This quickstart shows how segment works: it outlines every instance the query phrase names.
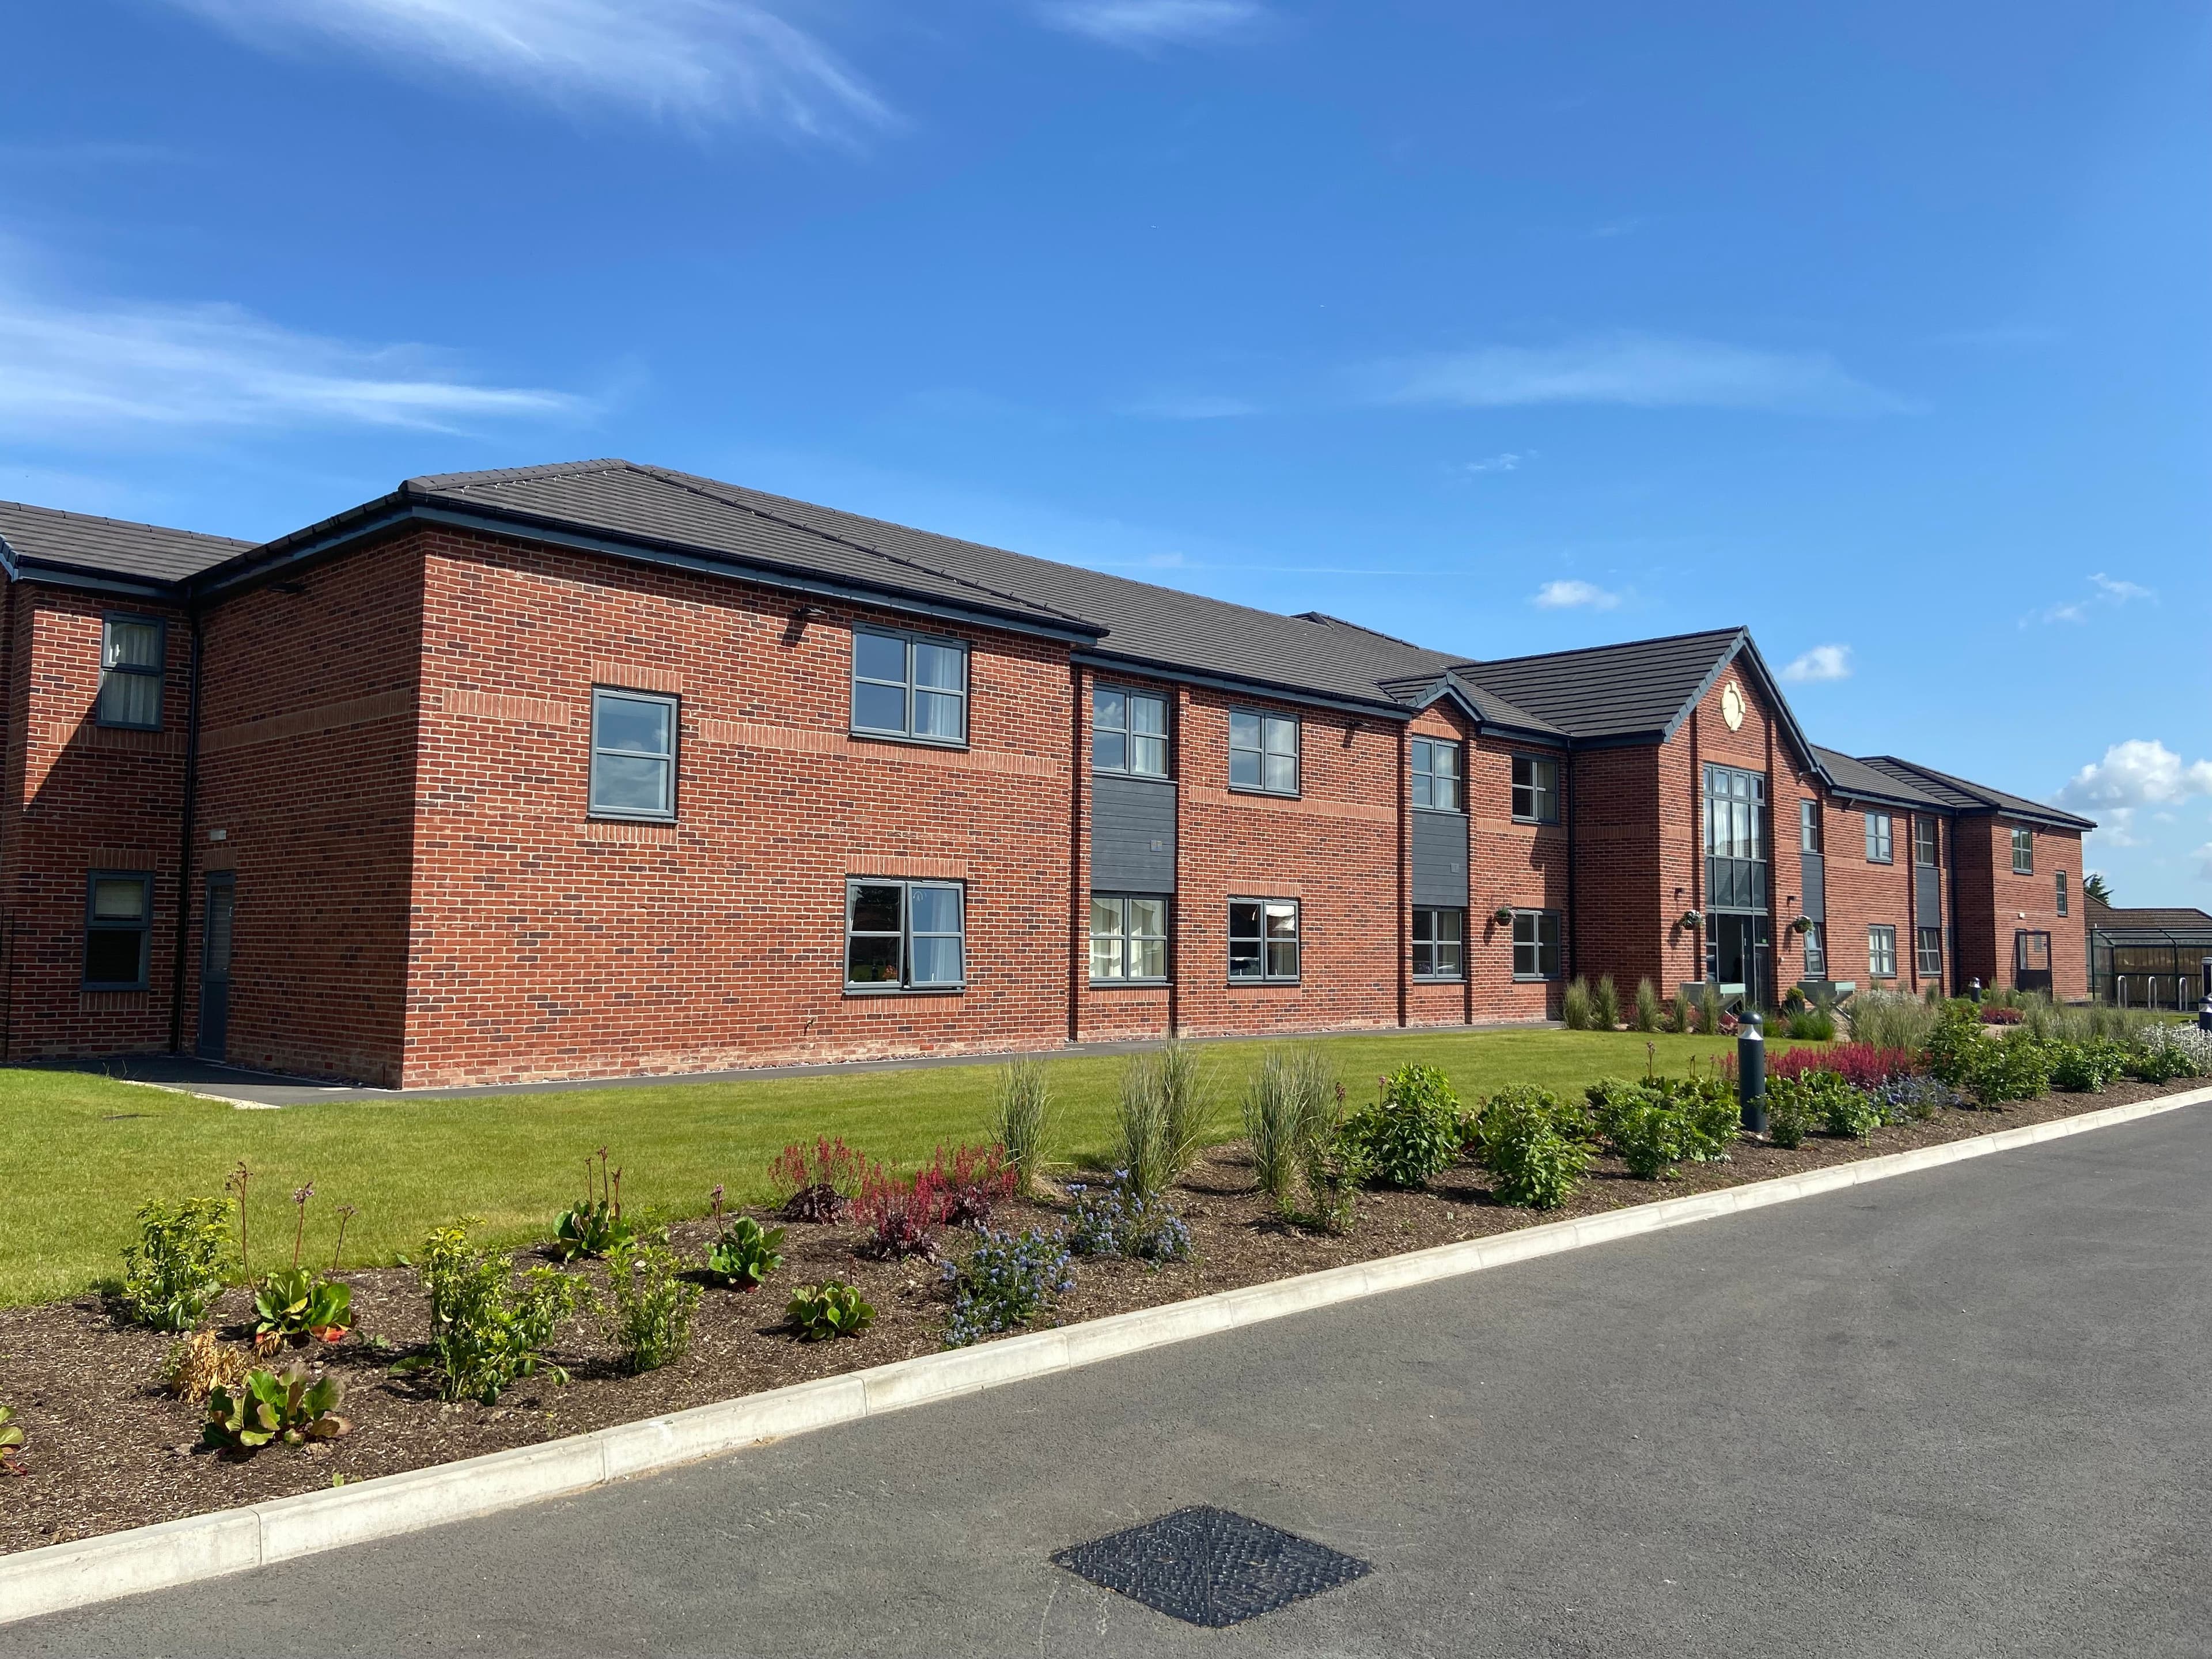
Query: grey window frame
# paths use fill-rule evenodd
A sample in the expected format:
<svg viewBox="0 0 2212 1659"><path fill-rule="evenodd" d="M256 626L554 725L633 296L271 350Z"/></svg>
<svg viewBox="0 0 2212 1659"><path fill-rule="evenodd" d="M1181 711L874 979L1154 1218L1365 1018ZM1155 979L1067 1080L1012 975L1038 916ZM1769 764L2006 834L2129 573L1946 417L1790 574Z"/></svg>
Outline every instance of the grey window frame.
<svg viewBox="0 0 2212 1659"><path fill-rule="evenodd" d="M2067 870L2061 868L2055 872L2055 889L2056 915L2062 919L2068 918L2069 915L2069 891Z"/></svg>
<svg viewBox="0 0 2212 1659"><path fill-rule="evenodd" d="M1938 819L1930 815L1920 814L1913 817L1912 828L1914 866L1920 868L1938 868L1941 862L1941 834Z"/></svg>
<svg viewBox="0 0 2212 1659"><path fill-rule="evenodd" d="M967 641L875 624L854 624L850 631L852 642L848 672L848 728L853 736L951 749L969 747L973 715L972 677L973 651ZM915 650L919 645L949 649L960 653L960 735L956 738L916 732L915 717L916 697L923 691L946 696L956 695L939 687L917 687L915 681ZM903 726L897 728L862 726L860 717L860 687L864 684L888 686L897 683L903 691ZM860 675L860 640L863 635L898 641L902 650L904 680L896 683Z"/></svg>
<svg viewBox="0 0 2212 1659"><path fill-rule="evenodd" d="M1094 682L1092 688L1092 770L1110 775L1168 780L1174 775L1174 720L1172 700L1164 694L1110 682ZM1162 711L1162 731L1158 733L1138 733L1130 724L1130 701L1139 698L1158 704ZM1133 764L1139 737L1160 742L1163 764L1158 771L1140 769ZM1119 732L1122 738L1124 761L1119 767L1103 763L1098 758L1097 742L1100 733ZM1117 726L1103 726L1099 720L1098 697L1109 692L1124 699L1123 725Z"/></svg>
<svg viewBox="0 0 2212 1659"><path fill-rule="evenodd" d="M1249 707L1232 706L1228 711L1228 787L1232 793L1262 794L1280 798L1299 798L1303 789L1303 720L1297 716L1279 714ZM1270 726L1288 725L1294 735L1289 753L1292 764L1292 784L1289 789L1274 788L1266 784L1267 760L1274 751L1267 747ZM1241 753L1256 753L1260 758L1261 783L1242 785L1235 781L1236 757ZM1235 738L1236 720L1241 715L1261 722L1260 747L1256 750L1237 747Z"/></svg>
<svg viewBox="0 0 2212 1659"><path fill-rule="evenodd" d="M1516 753L1510 758L1511 819L1517 823L1554 824L1559 823L1559 761L1553 757ZM1550 781L1547 786L1535 781L1538 768L1548 768ZM1529 799L1528 811L1523 811L1522 805L1524 790ZM1524 766L1528 770L1528 781L1524 783L1522 775Z"/></svg>
<svg viewBox="0 0 2212 1659"><path fill-rule="evenodd" d="M1408 766L1411 781L1411 805L1413 809L1462 814L1466 805L1465 745L1457 740L1418 736L1410 740ZM1436 771L1435 762L1438 750L1450 753L1452 770L1447 774ZM1452 798L1449 804L1437 801L1436 786L1439 781L1448 781ZM1422 799L1425 784L1430 799Z"/></svg>
<svg viewBox="0 0 2212 1659"><path fill-rule="evenodd" d="M2033 831L2031 826L2010 825L2011 842L2012 872L2016 875L2031 876L2034 874L2033 842Z"/></svg>
<svg viewBox="0 0 2212 1659"><path fill-rule="evenodd" d="M1869 864L1894 865L1894 815L1885 811L1867 811L1863 813L1865 831L1866 860Z"/></svg>
<svg viewBox="0 0 2212 1659"><path fill-rule="evenodd" d="M1228 981L1231 984L1296 984L1301 981L1303 965L1303 903L1298 898L1251 896L1231 896L1228 901ZM1293 971L1284 975L1273 971L1277 942L1267 930L1270 908L1288 906L1292 921L1292 933L1288 942L1296 964ZM1259 947L1259 962L1262 971L1257 975L1237 973L1236 945L1241 941L1255 942ZM1237 907L1255 905L1259 909L1259 933L1255 935L1236 932Z"/></svg>
<svg viewBox="0 0 2212 1659"><path fill-rule="evenodd" d="M1172 921L1172 895L1154 892L1094 890L1090 896L1093 908L1090 931L1089 983L1097 986L1164 986L1171 981L1172 959L1169 946ZM1095 907L1102 901L1120 904L1121 930L1111 937L1118 939L1122 972L1102 975L1097 972L1097 942L1107 937L1097 930ZM1162 972L1156 975L1129 972L1134 956L1135 945L1157 939L1160 947ZM1136 901L1154 902L1161 906L1162 929L1158 934L1139 933L1134 927Z"/></svg>
<svg viewBox="0 0 2212 1659"><path fill-rule="evenodd" d="M100 678L94 708L94 725L115 730L162 731L165 708L167 618L127 612L111 612L101 615ZM110 676L117 674L155 680L155 717L150 723L109 719L106 708ZM118 623L154 627L156 637L155 666L109 664L111 630Z"/></svg>
<svg viewBox="0 0 2212 1659"><path fill-rule="evenodd" d="M966 944L967 884L957 879L848 876L845 884L843 989L849 995L945 994L963 992L968 986ZM850 977L855 897L860 889L869 887L894 887L900 890L899 969L896 981L854 981ZM948 890L958 895L959 926L957 933L925 933L923 938L952 937L959 940L960 973L957 981L917 981L914 977L914 908L911 894L916 890ZM890 935L872 931L858 937L883 938Z"/></svg>
<svg viewBox="0 0 2212 1659"><path fill-rule="evenodd" d="M80 986L85 991L143 991L149 988L153 917L154 876L152 872L114 869L94 869L88 872L85 893L85 938L80 960ZM132 981L94 981L88 973L92 936L95 933L136 933L139 939L137 974ZM134 881L140 884L143 898L141 918L133 924L100 921L95 913L96 894L100 882Z"/></svg>
<svg viewBox="0 0 2212 1659"><path fill-rule="evenodd" d="M1917 926L1916 929L1916 972L1922 977L1940 978L1943 969L1943 931L1940 926Z"/></svg>
<svg viewBox="0 0 2212 1659"><path fill-rule="evenodd" d="M1897 958L1897 927L1891 924L1869 924L1868 928L1869 979L1894 981L1899 977ZM1886 953L1887 972L1882 971L1880 965ZM1886 948L1878 951L1878 945Z"/></svg>
<svg viewBox="0 0 2212 1659"><path fill-rule="evenodd" d="M1467 909L1460 907L1413 907L1411 938L1413 980L1424 983L1462 982L1466 980ZM1431 921L1431 936L1427 941L1420 938L1420 927L1423 917L1437 918L1450 916L1457 918L1458 937L1448 941L1437 937L1435 921ZM1437 966L1441 947L1449 944L1456 954L1456 965L1448 969ZM1430 951L1430 967L1425 970L1420 965L1422 951L1425 944Z"/></svg>
<svg viewBox="0 0 2212 1659"><path fill-rule="evenodd" d="M1558 980L1563 972L1563 914L1556 910L1516 908L1512 913L1513 980L1517 982L1547 982ZM1524 971L1521 965L1523 949L1535 951L1534 970ZM1523 921L1531 921L1534 937L1525 941L1521 936ZM1544 952L1550 951L1553 965L1547 972L1543 968ZM1544 924L1548 921L1552 937L1548 941L1543 938Z"/></svg>
<svg viewBox="0 0 2212 1659"><path fill-rule="evenodd" d="M1823 854L1823 822L1819 801L1801 797L1800 803L1800 854Z"/></svg>
<svg viewBox="0 0 2212 1659"><path fill-rule="evenodd" d="M587 817L593 819L647 823L673 823L678 819L681 743L681 697L672 694L646 691L609 684L594 684L591 689L587 790ZM605 698L663 705L669 710L669 749L665 757L652 755L647 751L616 749L602 745L599 740L600 703ZM621 757L665 760L667 769L666 806L662 811L599 805L599 758L603 754Z"/></svg>
<svg viewBox="0 0 2212 1659"><path fill-rule="evenodd" d="M1809 980L1824 981L1828 977L1829 967L1824 924L1815 921L1809 925L1802 937L1802 946L1805 962L1805 977Z"/></svg>

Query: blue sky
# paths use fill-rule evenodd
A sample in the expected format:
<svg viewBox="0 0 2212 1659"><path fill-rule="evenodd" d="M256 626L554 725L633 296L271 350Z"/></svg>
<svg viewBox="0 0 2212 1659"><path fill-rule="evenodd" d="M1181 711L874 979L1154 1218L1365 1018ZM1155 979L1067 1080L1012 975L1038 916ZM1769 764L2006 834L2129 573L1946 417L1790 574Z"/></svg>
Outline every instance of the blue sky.
<svg viewBox="0 0 2212 1659"><path fill-rule="evenodd" d="M2086 810L2111 826L2091 846L2124 902L2212 902L2212 11L2202 3L1642 7L1215 0L76 0L13 13L0 95L0 495L258 538L296 527L423 472L621 453L1281 610L1322 609L1480 657L1748 622L1816 739L1857 752L1893 752Z"/></svg>

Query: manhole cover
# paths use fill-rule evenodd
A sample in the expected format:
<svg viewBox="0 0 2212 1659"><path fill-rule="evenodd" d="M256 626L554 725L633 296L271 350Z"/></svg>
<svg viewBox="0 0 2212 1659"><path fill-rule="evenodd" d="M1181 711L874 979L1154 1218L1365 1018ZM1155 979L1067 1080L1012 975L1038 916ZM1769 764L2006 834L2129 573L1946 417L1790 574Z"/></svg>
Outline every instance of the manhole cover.
<svg viewBox="0 0 2212 1659"><path fill-rule="evenodd" d="M1218 1627L1237 1623L1358 1579L1371 1571L1370 1565L1239 1514L1208 1506L1194 1506L1054 1554L1052 1561L1084 1577L1170 1616L1200 1626Z"/></svg>

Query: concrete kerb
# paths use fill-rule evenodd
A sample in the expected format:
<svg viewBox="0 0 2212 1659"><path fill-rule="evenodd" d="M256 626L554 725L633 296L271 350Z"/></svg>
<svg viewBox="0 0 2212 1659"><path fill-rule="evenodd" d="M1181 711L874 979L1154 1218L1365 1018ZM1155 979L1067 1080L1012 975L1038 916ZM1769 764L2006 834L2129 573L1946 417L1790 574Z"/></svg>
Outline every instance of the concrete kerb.
<svg viewBox="0 0 2212 1659"><path fill-rule="evenodd" d="M307 1554L479 1516L742 1449L754 1444L1018 1382L1329 1305L1746 1211L2138 1120L2212 1100L2209 1087L1966 1139L1327 1270L803 1383L534 1446L0 1558L0 1624L228 1574Z"/></svg>

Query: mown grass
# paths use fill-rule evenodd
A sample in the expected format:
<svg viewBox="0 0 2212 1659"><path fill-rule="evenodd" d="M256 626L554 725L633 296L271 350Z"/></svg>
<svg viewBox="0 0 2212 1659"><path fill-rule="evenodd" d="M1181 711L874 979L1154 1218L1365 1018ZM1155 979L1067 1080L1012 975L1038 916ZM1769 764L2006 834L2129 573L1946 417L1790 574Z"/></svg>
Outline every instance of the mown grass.
<svg viewBox="0 0 2212 1659"><path fill-rule="evenodd" d="M275 1110L246 1110L173 1091L76 1073L0 1068L0 1127L13 1168L12 1194L0 1206L0 1306L70 1297L116 1272L142 1201L216 1194L241 1159L252 1171L247 1216L254 1261L264 1267L289 1256L293 1188L313 1181L307 1254L328 1262L340 1203L357 1207L345 1244L349 1265L385 1264L416 1246L429 1226L459 1217L477 1218L486 1238L517 1246L547 1236L555 1213L582 1188L584 1157L603 1144L622 1171L625 1209L654 1221L702 1213L718 1182L740 1203L765 1196L764 1165L785 1145L828 1132L886 1163L913 1164L938 1145L986 1139L996 1067L981 1065L730 1082L623 1087L512 1096L322 1103ZM1641 1073L1647 1061L1641 1035L1547 1031L1360 1035L1321 1040L1356 1099L1369 1093L1376 1075L1407 1060L1442 1066L1464 1099L1522 1081L1571 1090L1607 1073ZM1103 1153L1123 1058L1080 1054L1051 1061L1054 1158L1085 1164ZM1237 1100L1267 1045L1255 1042L1203 1047L1216 1103L1212 1139L1237 1134ZM1659 1068L1677 1073L1733 1048L1727 1039L1656 1036Z"/></svg>

